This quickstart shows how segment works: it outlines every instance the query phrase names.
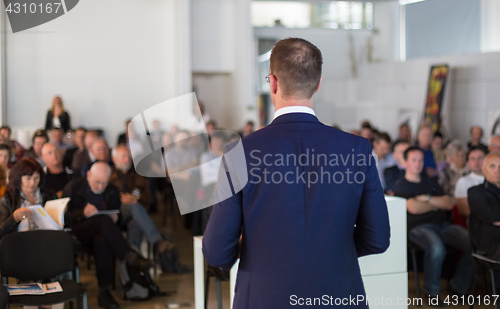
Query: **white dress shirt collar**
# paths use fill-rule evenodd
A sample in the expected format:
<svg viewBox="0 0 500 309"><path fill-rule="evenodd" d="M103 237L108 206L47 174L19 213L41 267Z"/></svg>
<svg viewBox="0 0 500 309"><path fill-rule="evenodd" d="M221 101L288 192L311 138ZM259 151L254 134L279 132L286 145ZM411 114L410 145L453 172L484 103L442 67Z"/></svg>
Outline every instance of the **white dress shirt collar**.
<svg viewBox="0 0 500 309"><path fill-rule="evenodd" d="M275 111L274 118L275 119L280 116L284 114L293 113L307 113L312 115L315 116L315 114L314 110L308 107L304 106L285 106L287 107L283 107Z"/></svg>

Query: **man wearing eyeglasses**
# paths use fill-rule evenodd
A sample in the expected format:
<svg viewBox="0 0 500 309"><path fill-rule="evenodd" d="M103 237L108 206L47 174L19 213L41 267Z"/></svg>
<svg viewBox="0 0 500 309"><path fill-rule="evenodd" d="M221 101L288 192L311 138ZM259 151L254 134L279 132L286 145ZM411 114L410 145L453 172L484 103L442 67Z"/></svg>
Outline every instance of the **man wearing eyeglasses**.
<svg viewBox="0 0 500 309"><path fill-rule="evenodd" d="M278 42L272 50L270 60L270 75L265 78L270 82L271 98L275 107L275 117L271 124L241 139L244 148L248 180L242 189L213 207L203 241L203 252L210 265L230 270L240 254L240 260L233 309L271 308L275 309L290 308L314 300L315 305L333 306L334 299L354 299L365 295L357 257L384 252L388 248L390 232L387 208L369 141L323 124L318 120L313 109L313 98L321 84L322 56L317 47L304 39L290 38ZM219 184L234 180L234 177L219 177ZM368 308L365 302L350 307ZM233 143L226 147L225 152L234 147Z"/></svg>

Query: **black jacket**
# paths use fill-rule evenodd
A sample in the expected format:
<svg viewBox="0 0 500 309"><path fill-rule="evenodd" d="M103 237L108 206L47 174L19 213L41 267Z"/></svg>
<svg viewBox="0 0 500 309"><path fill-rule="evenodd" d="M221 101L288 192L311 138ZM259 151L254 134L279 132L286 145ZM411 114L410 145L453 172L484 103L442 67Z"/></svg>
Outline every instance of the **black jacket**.
<svg viewBox="0 0 500 309"><path fill-rule="evenodd" d="M472 244L479 251L485 252L488 257L500 260L500 226L493 225L493 222L500 222L500 188L489 182L485 181L483 184L473 187L468 190L468 200L470 208L469 225L469 232Z"/></svg>
<svg viewBox="0 0 500 309"><path fill-rule="evenodd" d="M62 197L70 197L70 200L68 204L67 212L73 225L83 221L87 218L83 214L84 209L87 204L86 191L89 186L86 177L82 177L70 181L63 190ZM120 192L117 187L109 183L104 192L104 201L107 210L111 210L120 209L121 203L120 196Z"/></svg>
<svg viewBox="0 0 500 309"><path fill-rule="evenodd" d="M14 198L11 194L7 193L2 198L0 201L0 238L7 234L12 232L16 232L19 224L14 218L13 213L16 210L21 206L23 200L20 198L14 206ZM51 191L46 191L41 189L42 199L42 205L44 205L46 201L57 199L57 195Z"/></svg>
<svg viewBox="0 0 500 309"><path fill-rule="evenodd" d="M70 118L69 113L65 112L59 116L59 118L63 131L66 132L71 129ZM54 127L53 124L53 120L54 116L52 112L49 110L47 114L45 126L45 130L50 130Z"/></svg>

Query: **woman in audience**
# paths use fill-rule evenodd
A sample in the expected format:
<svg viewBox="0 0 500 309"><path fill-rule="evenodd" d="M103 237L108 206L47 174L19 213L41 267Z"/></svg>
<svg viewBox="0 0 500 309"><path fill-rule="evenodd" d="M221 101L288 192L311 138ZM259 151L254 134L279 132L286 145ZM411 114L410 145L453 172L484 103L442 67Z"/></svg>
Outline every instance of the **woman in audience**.
<svg viewBox="0 0 500 309"><path fill-rule="evenodd" d="M449 143L445 149L446 161L448 162L449 166L443 168L440 173L438 179L439 184L447 195L454 197L456 182L457 184L459 178L470 173L470 170L466 164L466 153L467 149L465 144L458 140L454 140ZM454 223L467 228L466 218L460 215L456 205L452 208L452 217Z"/></svg>
<svg viewBox="0 0 500 309"><path fill-rule="evenodd" d="M57 199L56 195L50 192L45 192L39 188L40 181L44 174L42 168L38 162L31 158L23 158L14 165L10 171L9 180L5 194L0 201L0 238L9 233L17 231L27 230L35 227L29 221L31 210L25 207L33 205L44 205L46 201L50 200Z"/></svg>
<svg viewBox="0 0 500 309"><path fill-rule="evenodd" d="M449 165L448 167L443 168L439 176L439 184L443 189L446 194L453 197L454 196L455 186L459 178L468 174L470 171L466 164L466 146L460 140L454 140L448 144L445 150L446 159Z"/></svg>
<svg viewBox="0 0 500 309"><path fill-rule="evenodd" d="M62 128L65 133L71 128L70 121L70 117L68 113L64 109L62 100L59 96L55 96L53 100L52 106L50 110L48 111L46 119L45 130L48 131L56 127Z"/></svg>

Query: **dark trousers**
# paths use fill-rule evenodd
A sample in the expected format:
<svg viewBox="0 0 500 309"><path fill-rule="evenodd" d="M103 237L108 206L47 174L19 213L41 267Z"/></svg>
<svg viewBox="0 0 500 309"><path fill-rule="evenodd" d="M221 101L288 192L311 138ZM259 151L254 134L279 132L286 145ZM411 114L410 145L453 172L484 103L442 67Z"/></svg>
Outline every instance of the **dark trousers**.
<svg viewBox="0 0 500 309"><path fill-rule="evenodd" d="M96 268L96 275L99 287L108 287L113 282L113 259L116 258L123 260L125 256L130 250L129 246L124 238L121 230L112 220L108 215L96 215L76 224L72 228L72 232L81 242L85 246L92 248L93 255L95 260Z"/></svg>

